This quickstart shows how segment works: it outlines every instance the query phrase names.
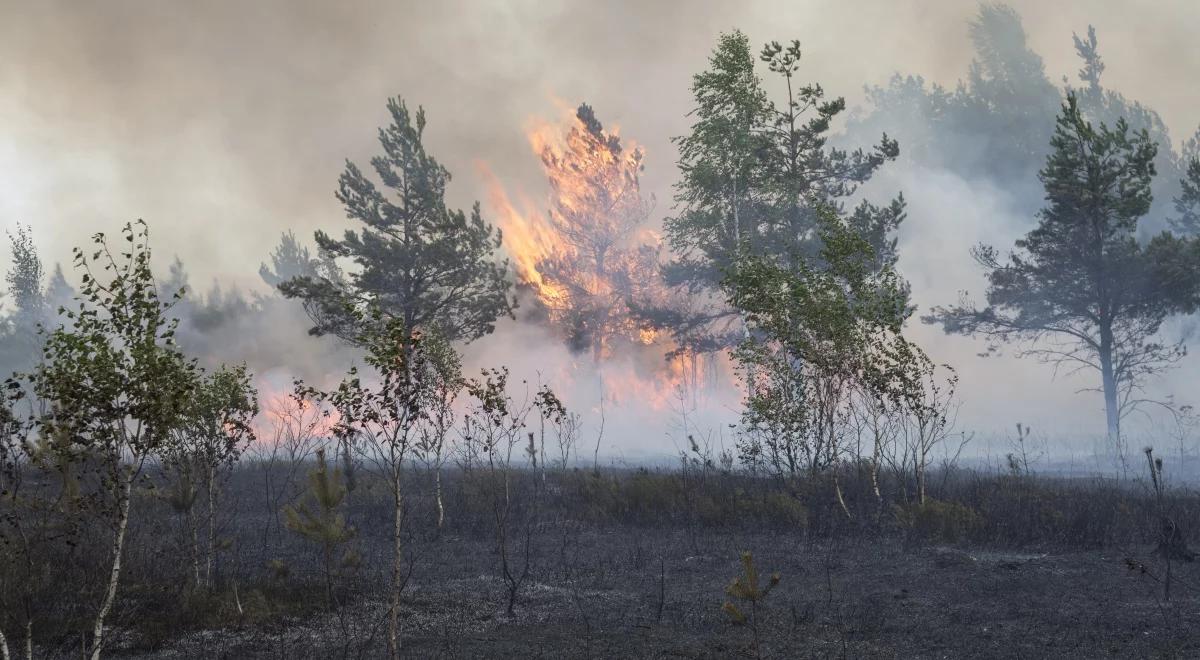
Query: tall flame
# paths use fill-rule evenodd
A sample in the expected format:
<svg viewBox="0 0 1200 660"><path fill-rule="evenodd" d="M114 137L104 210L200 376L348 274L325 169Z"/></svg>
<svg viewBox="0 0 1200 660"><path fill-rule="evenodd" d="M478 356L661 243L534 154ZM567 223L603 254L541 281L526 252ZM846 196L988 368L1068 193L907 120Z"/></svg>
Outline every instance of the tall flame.
<svg viewBox="0 0 1200 660"><path fill-rule="evenodd" d="M548 212L539 214L523 196L520 210L486 168L492 206L497 211L520 281L531 289L552 323L575 350L590 348L596 362L611 354L614 341L653 344L659 339L657 331L638 323L629 310L629 301L665 295L657 273L659 239L645 227L653 203L642 195L640 181L644 151L632 142L623 145L615 131L606 131L588 105L580 105L565 127L540 120L531 122L527 137L532 151L540 159L551 190Z"/></svg>
<svg viewBox="0 0 1200 660"><path fill-rule="evenodd" d="M606 396L615 401L634 400L659 410L668 407L686 391L696 392L701 386L705 361L687 354L669 362L663 356L677 348L667 334L638 320L631 310L631 303L660 305L669 302L672 295L659 276L660 237L648 224L654 200L640 191L645 151L633 141L622 141L615 129L606 130L585 103L558 124L539 119L529 122L526 136L533 154L538 157L551 190L546 211L541 213L525 194L510 195L484 163L479 165L488 187L488 201L497 218L520 285L530 290L547 323L577 352L589 351L605 383Z"/></svg>

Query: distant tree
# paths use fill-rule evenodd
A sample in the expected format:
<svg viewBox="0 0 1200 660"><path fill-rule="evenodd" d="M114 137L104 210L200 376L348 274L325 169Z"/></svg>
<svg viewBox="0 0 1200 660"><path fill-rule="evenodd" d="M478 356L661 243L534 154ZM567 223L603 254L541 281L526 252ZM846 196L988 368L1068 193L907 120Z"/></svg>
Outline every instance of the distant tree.
<svg viewBox="0 0 1200 660"><path fill-rule="evenodd" d="M393 122L378 132L383 154L370 161L383 185L395 194L392 200L351 161L339 179L337 197L344 205L348 217L364 224L360 231L347 230L340 241L319 230L314 236L320 251L332 258L352 260L357 266L342 284L325 276L300 275L278 285L285 296L302 299L315 324L315 334L332 333L351 342L360 343L358 322L372 318L366 311L370 306L381 310L386 317L399 319L409 330L432 330L452 341L472 341L491 332L498 316L510 314L516 301L508 297L507 261L497 262L494 256L502 241L499 232L483 219L477 202L469 215L447 207L443 196L451 174L426 151L422 139L426 122L423 108L413 116L401 99L393 98L387 104Z"/></svg>
<svg viewBox="0 0 1200 660"><path fill-rule="evenodd" d="M745 325L736 311L724 304L719 285L742 253L757 255L786 266L820 258L819 208L829 208L841 215L843 202L885 162L897 157L898 145L886 136L870 151L845 151L827 146L832 121L846 108L843 98L828 100L820 84L799 86L794 80L801 54L799 43L767 43L758 57L787 89L781 104L771 100L757 74L748 38L738 32L722 35L710 59L710 69L694 76L695 120L688 135L677 138L681 179L675 191L679 214L666 220L666 236L676 258L663 269L667 283L692 293L701 306L682 314L660 309L658 322L675 330L679 343L701 353L731 347L744 338ZM894 249L890 234L904 218L904 201L900 197L884 208L863 202L848 216L878 240L877 251L883 260Z"/></svg>
<svg viewBox="0 0 1200 660"><path fill-rule="evenodd" d="M82 248L75 248L75 264L83 272L79 306L66 314L70 327L61 327L46 335L42 362L29 377L32 395L47 403L47 412L37 419L39 436L66 440L57 451L88 455L90 464L100 471L100 487L95 504L112 530L111 567L104 593L95 615L90 655L95 660L101 656L105 641L104 624L116 598L132 504L132 490L147 459L171 442L171 431L180 425L195 385L195 365L176 348L173 337L178 322L167 315L172 302L161 299L151 270L148 231L144 222L125 225L120 246L115 252L103 234L94 235L95 250L88 256Z"/></svg>
<svg viewBox="0 0 1200 660"><path fill-rule="evenodd" d="M18 319L18 325L27 327L31 333L36 333L37 325L43 321L46 313L46 299L43 284L45 273L42 262L38 254L29 228L18 226L16 235L9 234L12 253L13 265L6 276L9 292L15 307L14 313Z"/></svg>
<svg viewBox="0 0 1200 660"><path fill-rule="evenodd" d="M935 307L925 321L942 325L946 332L987 337L992 351L1003 342L1025 342L1024 354L1074 369L1094 369L1100 373L1109 437L1118 443L1121 418L1139 403L1137 396L1146 378L1172 365L1184 354L1183 344L1162 345L1155 337L1166 317L1195 309L1200 278L1200 246L1164 233L1142 246L1136 236L1139 219L1149 211L1156 148L1146 131L1132 132L1125 121L1095 127L1084 118L1074 95L1063 106L1051 144L1052 150L1040 175L1048 203L1039 214L1039 225L1016 243L1016 250L1003 262L994 248L980 245L972 253L988 275L987 306L981 309L965 297L953 307Z"/></svg>
<svg viewBox="0 0 1200 660"><path fill-rule="evenodd" d="M1177 216L1171 218L1170 223L1173 230L1181 235L1190 236L1200 236L1200 157L1193 156L1186 164L1186 175L1180 182L1181 189L1179 195L1173 199Z"/></svg>
<svg viewBox="0 0 1200 660"><path fill-rule="evenodd" d="M1100 55L1098 39L1095 28L1089 24L1085 38L1073 33L1074 47L1083 64L1077 75L1083 86L1076 88L1064 79L1068 93L1076 96L1084 117L1095 124L1114 125L1123 119L1134 132L1146 131L1151 141L1159 147L1154 159L1156 177L1151 181L1152 202L1142 228L1143 232L1168 228L1170 222L1164 222L1170 212L1167 204L1179 194L1179 181L1185 174L1179 158L1173 152L1171 138L1166 124L1156 111L1116 91L1103 87L1101 77L1106 67Z"/></svg>
<svg viewBox="0 0 1200 660"><path fill-rule="evenodd" d="M76 290L67 282L60 263L56 265L54 271L51 276L46 287L45 298L53 316L61 308L65 308L76 297Z"/></svg>
<svg viewBox="0 0 1200 660"><path fill-rule="evenodd" d="M977 54L969 67L966 85L956 96L958 107L956 129L967 136L979 132L987 138L986 147L977 153L999 177L1032 177L1045 153L1046 142L1053 129L1053 117L1061 99L1061 92L1047 79L1042 58L1029 48L1026 34L1019 14L1006 4L981 3L977 17L969 23L969 36Z"/></svg>
<svg viewBox="0 0 1200 660"><path fill-rule="evenodd" d="M46 292L43 288L45 273L43 264L37 252L30 228L18 226L15 234L9 233L12 256L12 266L6 275L9 301L12 307L8 325L9 334L4 343L5 363L10 369L23 370L31 368L43 342L39 328L51 318Z"/></svg>
<svg viewBox="0 0 1200 660"><path fill-rule="evenodd" d="M1046 143L1053 130L1053 119L1063 95L1045 73L1042 58L1030 48L1019 14L1004 4L983 3L967 27L974 54L963 80L950 90L915 75L895 75L886 86L869 87L866 92L873 111L851 122L851 133L868 139L881 128L899 137L909 157L918 164L951 171L962 177L985 177L1010 190L1036 185L1036 173L1046 154Z"/></svg>
<svg viewBox="0 0 1200 660"><path fill-rule="evenodd" d="M313 257L309 249L300 243L293 231L289 230L281 235L280 242L270 255L271 265L261 264L259 270L260 278L274 290L284 283L300 277L317 278L324 277L335 283L343 283L343 277L332 258L327 255L323 258Z"/></svg>

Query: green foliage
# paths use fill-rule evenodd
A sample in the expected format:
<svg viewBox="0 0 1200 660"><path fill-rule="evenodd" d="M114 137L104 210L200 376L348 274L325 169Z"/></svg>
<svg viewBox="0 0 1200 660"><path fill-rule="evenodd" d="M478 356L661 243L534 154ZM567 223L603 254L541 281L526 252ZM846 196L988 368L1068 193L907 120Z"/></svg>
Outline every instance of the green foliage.
<svg viewBox="0 0 1200 660"><path fill-rule="evenodd" d="M317 467L309 472L307 497L309 501L298 506L285 508L286 524L288 529L318 544L323 548L334 548L350 541L356 536L356 530L347 524L344 516L340 511L347 492L342 482L341 470L335 469L330 472L323 449L317 451Z"/></svg>
<svg viewBox="0 0 1200 660"><path fill-rule="evenodd" d="M731 305L741 311L751 332L735 352L748 385L744 420L749 436L741 448L742 458L765 463L779 473L793 475L802 468L816 473L838 461L837 428L855 391L863 391L879 399L898 404L912 400L919 395L921 367L929 362L919 347L902 337L902 325L911 311L907 304L907 286L891 265L880 266L875 249L857 229L831 211L821 213L821 268L799 259L787 266L753 255L744 255L723 281Z"/></svg>
<svg viewBox="0 0 1200 660"><path fill-rule="evenodd" d="M1120 419L1136 405L1131 394L1141 388L1145 379L1171 366L1185 354L1182 343L1167 345L1153 339L1169 315L1193 311L1200 300L1200 243L1163 233L1144 245L1137 240L1138 220L1149 211L1156 146L1145 131L1133 132L1122 118L1111 128L1102 123L1097 128L1085 119L1073 95L1064 103L1051 144L1052 150L1040 175L1048 203L1039 215L1039 225L1020 240L1006 262L993 247L980 245L972 253L988 275L987 306L981 309L965 298L953 307L935 307L925 321L941 324L948 333L986 337L991 351L1008 342L1025 342L1030 348L1023 353L1069 368L1099 370L1106 405L1109 435L1117 438Z"/></svg>
<svg viewBox="0 0 1200 660"><path fill-rule="evenodd" d="M398 488L401 466L409 451L418 445L420 425L428 421L436 404L462 387L460 358L448 341L435 332L412 331L399 318L386 317L380 310L373 310L368 321L357 322L365 329L358 336L367 352L363 359L375 374L374 384L366 386L353 366L335 391L327 393L301 387L306 393L329 401L340 415L332 430L343 442L374 453L377 464L386 472L394 488Z"/></svg>
<svg viewBox="0 0 1200 660"><path fill-rule="evenodd" d="M1171 219L1171 225L1174 230L1182 235L1194 237L1200 235L1200 157L1193 156L1186 164L1186 171L1185 176L1181 181L1181 190L1178 196L1174 198L1174 204L1177 216Z"/></svg>
<svg viewBox="0 0 1200 660"><path fill-rule="evenodd" d="M89 258L82 249L75 249L75 263L83 272L79 308L65 312L72 327L61 327L46 335L43 361L29 377L35 397L50 403L49 412L37 421L46 436L65 433L72 444L100 453L115 473L125 456L132 458L135 472L146 457L169 442L170 433L182 423L196 385L196 366L177 349L174 338L178 321L166 315L173 301L161 301L151 271L147 227L142 221L125 226L122 234L127 251L114 255L103 234L94 235L96 249ZM92 269L93 262L101 266L109 281L101 281Z"/></svg>
<svg viewBox="0 0 1200 660"><path fill-rule="evenodd" d="M352 260L356 267L343 283L330 274L302 274L278 285L285 296L302 299L315 324L313 333L333 333L346 340L361 344L362 323L376 316L365 311L373 307L389 318L398 319L406 329L436 332L450 340L471 341L491 332L498 316L510 314L517 301L507 298L511 283L506 279L507 263L494 261L501 242L501 234L483 219L477 202L469 215L448 208L443 197L451 174L427 152L422 141L426 119L422 108L413 116L403 101L396 97L387 102L392 123L378 132L383 153L370 161L383 186L396 194L393 200L350 161L338 182L337 198L345 206L347 217L362 223L360 231L347 230L340 241L318 230L315 237L323 258Z"/></svg>
<svg viewBox="0 0 1200 660"><path fill-rule="evenodd" d="M164 470L172 481L167 500L178 513L183 514L191 533L194 562L194 578L198 587L201 580L199 564L201 554L205 559L204 584L211 586L213 561L219 546L216 535L220 483L232 468L245 448L255 438L251 423L259 411L256 391L251 384L252 378L245 365L234 367L223 366L210 374L198 373L197 381L180 424L173 432L173 441L164 446L159 452ZM199 522L192 512L200 490L205 493L207 505L206 516L207 537L206 550L202 553L198 546Z"/></svg>
<svg viewBox="0 0 1200 660"><path fill-rule="evenodd" d="M180 424L174 431L178 440L164 449L164 458L168 464L176 464L180 470L188 469L188 463L215 469L229 465L236 461L248 443L253 441L255 436L251 423L259 411L257 392L251 383L252 377L244 364L233 367L223 366L209 374L200 373Z"/></svg>
<svg viewBox="0 0 1200 660"><path fill-rule="evenodd" d="M31 374L17 376L13 383L24 381L28 387L9 388L15 399L28 393L35 402L33 422L41 441L38 453L54 452L56 456L39 460L59 464L61 475L82 479L87 472L98 471L99 477L88 482L97 486L81 495L112 532L111 565L104 594L95 615L91 656L98 659L104 644L104 621L117 596L126 531L131 515L132 487L148 457L170 445L173 431L182 423L197 381L196 363L185 358L174 342L178 321L167 314L182 292L165 302L161 300L152 271L147 228L143 221L124 226L120 247L114 249L103 234L95 234L91 255L76 247L75 264L83 273L77 308L64 311L66 323L45 335L40 363Z"/></svg>
<svg viewBox="0 0 1200 660"><path fill-rule="evenodd" d="M728 616L734 625L749 625L753 634L753 649L757 656L761 657L758 624L758 609L769 594L781 581L780 573L773 573L766 585L760 585L758 573L752 555L748 550L740 554L743 574L732 581L724 590L730 599L723 604L722 609Z"/></svg>
<svg viewBox="0 0 1200 660"><path fill-rule="evenodd" d="M824 212L843 213L842 203L886 161L896 158L899 146L886 136L870 151L846 151L826 146L832 121L846 108L843 98L828 100L820 84L796 85L794 79L801 55L798 41L785 46L775 42L767 44L758 57L788 90L780 104L771 100L757 74L748 38L739 31L722 35L709 61L710 69L693 77L694 119L690 134L678 138L680 179L675 198L681 213L665 221L667 240L677 258L663 270L668 284L683 287L695 295L700 308L687 312L662 312L659 320L674 330L681 346L704 352L732 346L744 337L735 309L710 304L723 280L747 254L782 267L817 258L821 250L820 217ZM872 240L881 264L894 257L892 233L904 218L904 201L900 197L884 208L862 202L846 219Z"/></svg>
<svg viewBox="0 0 1200 660"><path fill-rule="evenodd" d="M732 621L736 624L747 624L748 618L737 606L733 601L747 603L754 607L760 604L781 581L780 573L773 573L765 586L759 584L759 578L751 553L747 551L741 554L741 561L743 574L732 581L726 588L725 592L733 600L725 602L722 609L730 615Z"/></svg>
<svg viewBox="0 0 1200 660"><path fill-rule="evenodd" d="M942 501L927 497L923 503L896 504L894 508L895 519L900 526L920 538L931 541L946 543L956 543L969 537L983 525L983 520L975 510L961 503Z"/></svg>
<svg viewBox="0 0 1200 660"><path fill-rule="evenodd" d="M330 470L327 463L324 448L317 451L317 463L315 469L309 472L309 487L307 493L307 501L298 506L285 508L286 528L319 546L326 589L326 602L331 609L339 606L335 588L335 580L343 571L356 569L360 561L356 552L346 547L341 557L337 557L338 550L352 541L358 533L353 526L348 525L341 510L347 493L340 470ZM278 574L286 574L286 567L281 563L271 567Z"/></svg>

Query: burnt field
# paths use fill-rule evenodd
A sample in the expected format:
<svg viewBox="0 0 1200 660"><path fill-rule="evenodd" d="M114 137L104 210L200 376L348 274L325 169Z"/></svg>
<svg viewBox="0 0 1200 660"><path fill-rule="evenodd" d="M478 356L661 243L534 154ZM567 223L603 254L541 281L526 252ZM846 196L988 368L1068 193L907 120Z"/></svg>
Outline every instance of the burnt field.
<svg viewBox="0 0 1200 660"><path fill-rule="evenodd" d="M825 480L785 482L687 463L675 470L513 470L505 480L482 470L456 469L443 474L444 522L439 530L432 473L416 469L405 477L401 646L406 657L1193 657L1200 652L1200 576L1196 564L1175 557L1168 600L1158 503L1143 483L952 471L932 474L925 505L906 500L903 481L884 479L882 504L862 474L847 470L839 479L851 515L848 519ZM245 461L230 476L216 523L216 556L196 586L189 529L149 478L134 497L140 515L130 531L120 596L111 615L109 657L170 658L372 658L386 653L392 502L389 490L366 472L327 471L334 484L353 484L336 508L350 530L326 556L323 538L302 534L285 513L310 499L312 462ZM103 559L85 531L54 563L35 606L36 657L77 657L104 573ZM1200 515L1200 497L1174 490L1162 505L1187 533ZM742 553L750 552L761 598L740 600L726 590L737 577L746 586Z"/></svg>

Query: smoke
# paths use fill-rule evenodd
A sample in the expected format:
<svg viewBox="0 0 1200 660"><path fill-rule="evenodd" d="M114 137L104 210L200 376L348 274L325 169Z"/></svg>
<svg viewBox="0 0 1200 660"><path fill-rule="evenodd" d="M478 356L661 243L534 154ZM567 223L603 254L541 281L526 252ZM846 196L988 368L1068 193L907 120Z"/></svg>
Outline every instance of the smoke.
<svg viewBox="0 0 1200 660"><path fill-rule="evenodd" d="M138 216L149 220L161 273L176 254L187 264L194 287L272 296L255 272L286 228L307 239L316 228L336 233L349 224L331 192L346 157L361 163L376 152L375 128L385 120L384 99L398 93L429 111L428 148L456 175L449 192L456 207L487 199L487 183L473 164L486 161L506 184L545 200L546 180L521 131L531 116L556 116L552 96L586 102L647 150L643 190L659 199L655 221L669 213L675 154L670 138L688 131L691 75L703 68L718 33L738 26L755 41L800 38L806 54L799 75L860 107L867 103L863 85L884 85L894 72L914 73L953 89L973 56L966 25L979 7L963 2L884 1L585 3L258 2L160 3L117 0L103 3L41 2L4 5L0 27L0 225L31 224L48 263L69 262L71 248ZM1157 110L1178 142L1199 122L1200 89L1191 84L1200 65L1200 45L1190 32L1200 19L1200 5L1180 0L1143 5L1113 1L1045 3L1022 0L1011 3L1023 18L1030 48L1041 55L1051 82L1074 76L1079 65L1069 37L1095 23L1106 63L1105 84ZM1006 247L1033 223L1028 211L1041 200L1036 185L1013 188L956 171L909 162L891 163L863 193L878 201L903 190L911 208L900 239L901 266L920 308L953 300L962 288L981 296L984 285L967 252L978 241ZM987 431L1026 421L1041 429L1099 429L1099 397L1073 394L1091 383L1009 355L979 359L981 344L914 324L910 331L934 357L959 368L964 405L960 426ZM227 361L247 360L277 385L297 375L335 378L355 356L331 339L311 339L298 305L277 300L204 336L202 351L229 351ZM507 364L525 378L564 372L576 359L558 339L529 324L504 323L495 335L467 348L469 366ZM632 416L607 407L605 441L623 451L672 452L670 414L648 407ZM737 396L727 392L700 403L699 426L719 431L732 418ZM580 366L564 387L595 422L598 378ZM1160 393L1195 390L1194 357L1160 385ZM894 135L917 134L917 125L896 125Z"/></svg>

